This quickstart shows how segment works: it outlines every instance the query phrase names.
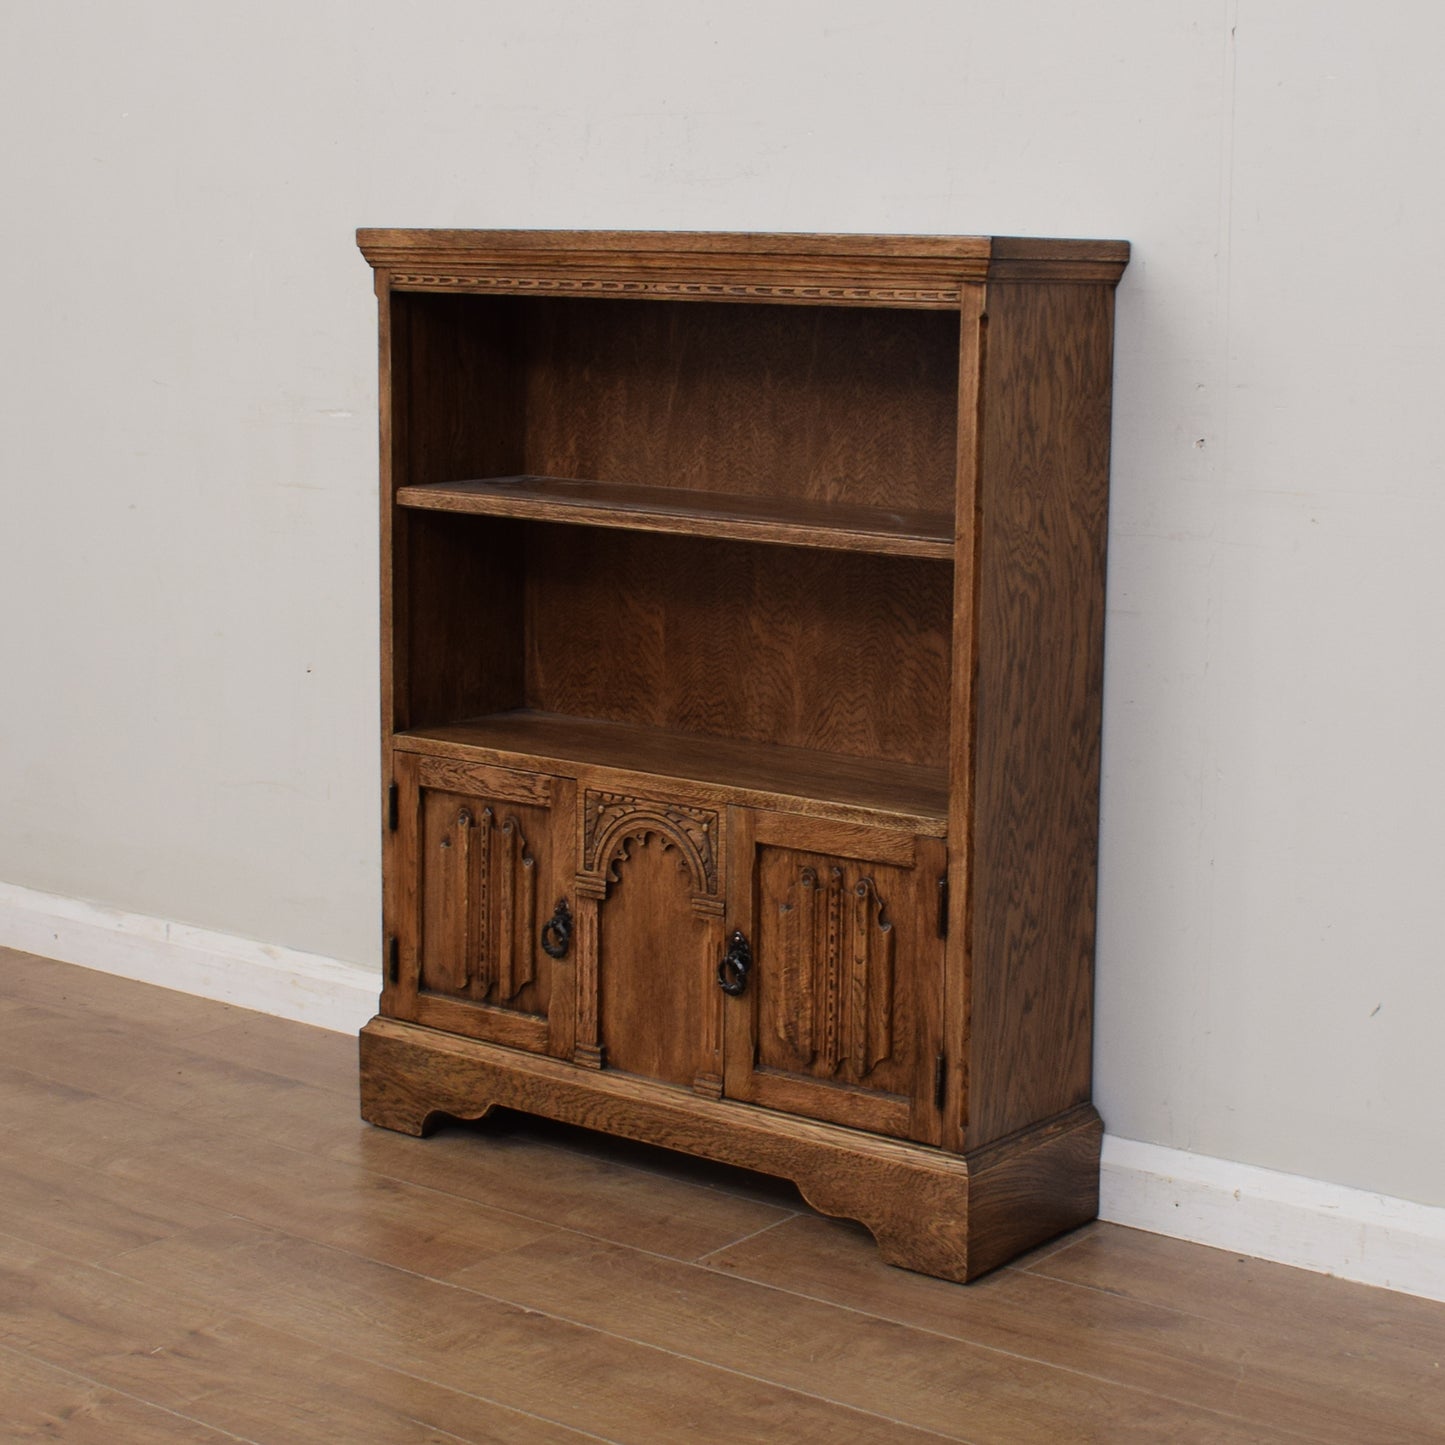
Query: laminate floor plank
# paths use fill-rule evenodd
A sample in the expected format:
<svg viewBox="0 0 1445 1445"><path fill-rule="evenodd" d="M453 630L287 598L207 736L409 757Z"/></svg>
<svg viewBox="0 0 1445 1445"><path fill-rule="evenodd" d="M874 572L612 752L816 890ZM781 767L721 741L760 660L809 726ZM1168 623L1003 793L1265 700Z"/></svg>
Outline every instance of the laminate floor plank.
<svg viewBox="0 0 1445 1445"><path fill-rule="evenodd" d="M969 1398L954 1386L959 1377L989 1382L980 1395L987 1407L962 1410L989 1440L1028 1439L1036 1420L1051 1389L1057 1386L1069 1405L1048 1417L1058 1429L1077 1415L1077 1386L1032 1363L989 1350L952 1347L936 1333L905 1341L906 1328L859 1328L864 1316L762 1289L742 1290L746 1303L725 1298L738 1285L688 1267L629 1252L457 1198L374 1177L254 1139L238 1152L203 1157L198 1137L168 1138L158 1120L151 1138L166 1140L124 1153L74 1186L73 1202L93 1195L95 1183L163 1194L169 1190L258 1224L420 1274L450 1276L517 1306L544 1310L583 1324L702 1358L721 1359L783 1386L812 1380L831 1397L904 1418L924 1407L933 1412L917 1423L945 1430ZM1167 1425L1175 1438L1191 1437L1186 1413L1147 1400L1126 1402L1142 1437ZM912 1372L881 1371L879 1361L891 1352L912 1363ZM834 1339L835 1349L820 1367L811 1354L816 1338ZM654 1304L673 1297L694 1301L680 1316ZM1100 1431L1124 1405L1115 1398L1100 1408ZM91 1202L90 1213L103 1218L108 1200L102 1195ZM99 1121L106 1139L118 1132L113 1115ZM1227 1427L1210 1420L1205 1434L1228 1438ZM592 1286L572 1295L567 1279Z"/></svg>
<svg viewBox="0 0 1445 1445"><path fill-rule="evenodd" d="M203 1301L204 1280L192 1280L186 1288L156 1291L108 1271L49 1254L38 1254L0 1236L0 1335L5 1348L95 1382L98 1387L144 1400L233 1437L269 1441L337 1440L352 1445L416 1445L426 1442L581 1442L594 1437L474 1395L468 1395L219 1311Z"/></svg>
<svg viewBox="0 0 1445 1445"><path fill-rule="evenodd" d="M61 1010L68 1018L78 1013L102 1026L119 1022L142 1025L149 1036L180 1039L225 1025L249 1013L238 1007L92 969L64 964L33 954L0 947L0 998Z"/></svg>
<svg viewBox="0 0 1445 1445"><path fill-rule="evenodd" d="M1301 1338L1342 1350L1375 1349L1388 1344L1416 1350L1445 1378L1445 1304L1136 1230L1098 1224L1072 1240L1069 1246L1027 1266L1033 1273L1207 1318L1227 1327L1253 1327ZM1445 1399L1442 1395L1440 1414L1445 1421Z"/></svg>
<svg viewBox="0 0 1445 1445"><path fill-rule="evenodd" d="M28 1004L69 1018L77 1009L109 1033L117 1025L142 1025L149 1034L213 1058L240 1064L357 1098L358 1047L355 1037L121 977L64 965L33 955L0 948L0 1028L6 1015Z"/></svg>
<svg viewBox="0 0 1445 1445"><path fill-rule="evenodd" d="M260 1324L465 1391L485 1392L488 1398L614 1439L651 1442L824 1440L845 1442L935 1440L938 1436L812 1393L782 1388L727 1367L702 1362L408 1272L238 1221L142 1246L112 1262L111 1269L156 1290L182 1292L203 1274L209 1300Z"/></svg>
<svg viewBox="0 0 1445 1445"><path fill-rule="evenodd" d="M667 1175L647 1173L602 1155L552 1148L549 1133L535 1138L529 1130L483 1126L448 1126L422 1141L370 1127L327 1153L329 1158L354 1164L393 1179L457 1195L587 1235L655 1250L683 1260L709 1253L708 1239L735 1241L793 1215L798 1209L714 1188L685 1164Z"/></svg>
<svg viewBox="0 0 1445 1445"><path fill-rule="evenodd" d="M193 1110L166 1111L160 1099L108 1098L0 1065L0 1136L75 1168L133 1180L207 1204L308 1234L304 1219L328 1231L327 1241L347 1248L355 1240L377 1244L386 1228L394 1245L415 1255L403 1266L452 1268L449 1250L488 1252L488 1228L509 1248L529 1221L650 1248L689 1260L791 1216L791 1210L733 1196L687 1178L653 1176L594 1155L575 1154L513 1128L493 1135L460 1126L423 1141L371 1129L342 1104L332 1105L329 1151L297 1149L285 1129L233 1129L221 1134ZM406 1214L411 1208L426 1222L421 1229Z"/></svg>
<svg viewBox="0 0 1445 1445"><path fill-rule="evenodd" d="M1053 1278L1047 1254L1022 1268L999 1271L962 1291L944 1282L905 1275L881 1263L867 1233L804 1215L707 1258L713 1268L953 1338L987 1344L1036 1361L1149 1390L1242 1420L1295 1431L1307 1439L1355 1445L1385 1425L1402 1439L1445 1438L1445 1371L1431 1367L1413 1349L1370 1338L1352 1310L1332 1312L1326 1289L1316 1310L1287 1323L1244 1317L1226 1325L1190 1310L1187 1296L1165 1305ZM1100 1231L1134 1234L1108 1225L1093 1225L1051 1253L1058 1254ZM1234 1256L1202 1263L1217 1276ZM1445 1334L1445 1311L1435 1307L1436 1331Z"/></svg>
<svg viewBox="0 0 1445 1445"><path fill-rule="evenodd" d="M697 1157L684 1156L665 1148L602 1133L565 1123L520 1114L507 1116L505 1127L519 1127L531 1141L548 1143L573 1155L583 1155L644 1172L662 1180L675 1180L683 1167L689 1181L737 1197L777 1207L790 1215L811 1212L793 1182Z"/></svg>
<svg viewBox="0 0 1445 1445"><path fill-rule="evenodd" d="M73 1445L206 1445L212 1442L232 1442L241 1437L218 1431L150 1404L126 1396L70 1372L50 1367L15 1351L0 1347L0 1421L7 1443L62 1440Z"/></svg>
<svg viewBox="0 0 1445 1445"><path fill-rule="evenodd" d="M51 1007L32 1006L0 1022L0 1055L8 1065L109 1098L127 1101L165 1113L180 1122L202 1125L223 1132L280 1131L295 1147L319 1151L334 1142L338 1122L344 1118L359 1129L355 1108L340 1095L262 1069L236 1064L166 1038L148 1038L144 1049L137 1049L136 1025L123 1020L86 1022L83 1048L76 1048L77 1026L73 1019Z"/></svg>
<svg viewBox="0 0 1445 1445"><path fill-rule="evenodd" d="M884 1266L862 1228L813 1215L786 1183L502 1111L478 1125L446 1125L425 1142L370 1128L357 1118L354 1039L0 949L0 1440L340 1442L765 1441L1194 1441L1445 1442L1445 1306L1107 1225L1086 1226L966 1289Z"/></svg>
<svg viewBox="0 0 1445 1445"><path fill-rule="evenodd" d="M246 1066L343 1096L354 1113L358 1106L358 1042L354 1036L236 1008L227 1023L184 1037L185 1048L219 1061Z"/></svg>
<svg viewBox="0 0 1445 1445"><path fill-rule="evenodd" d="M175 1203L171 1213L197 1227L236 1218L416 1273L441 1278L489 1256L558 1233L556 1227L448 1193L429 1190L260 1140L246 1139L237 1149L201 1154L202 1139L193 1133L166 1138L158 1129L142 1142L135 1128L127 1130L133 1146L72 1183L65 1216L79 1215L84 1251L68 1250L73 1256L97 1263L121 1251L92 1249L83 1222L94 1218L91 1230L107 1240L129 1238L126 1249L180 1232L182 1228L152 1226L149 1237L140 1237L148 1219L132 1225L124 1213L112 1213L111 1201L170 1197ZM28 1168L58 1182L73 1168L65 1159L43 1151L54 1147L42 1139L26 1150ZM56 1226L42 1215L31 1221L23 1217L13 1231L39 1244L56 1240ZM0 1185L0 1228L4 1222L4 1188ZM74 1134L60 1148L74 1148Z"/></svg>
<svg viewBox="0 0 1445 1445"><path fill-rule="evenodd" d="M0 1022L0 1055L11 1069L164 1117L169 1135L202 1128L239 1149L243 1139L279 1140L292 1149L358 1166L375 1174L474 1199L551 1223L693 1258L775 1222L802 1207L791 1190L781 1191L783 1203L769 1202L778 1192L758 1190L756 1176L736 1175L745 1182L729 1190L716 1187L717 1169L711 1165L700 1179L660 1173L649 1176L596 1150L586 1154L558 1148L505 1120L498 1125L449 1126L424 1142L362 1124L352 1096L204 1053L204 1036L182 1043L152 1041L137 1051L131 1024L87 1020L84 1049L76 1049L77 1025L63 1014L37 1003L22 1021ZM129 1138L154 1137L154 1127L136 1119L132 1128L107 1124L97 1141L104 1157ZM67 1111L66 1133L84 1138L89 1110L79 1102Z"/></svg>
<svg viewBox="0 0 1445 1445"><path fill-rule="evenodd" d="M727 1274L709 1271L598 1241L555 1238L492 1257L454 1276L454 1281L528 1309L545 1310L581 1324L699 1358L725 1358L741 1371L792 1388L801 1387L944 1434L955 1430L989 1442L1078 1441L1252 1441L1290 1438L1137 1388L1057 1368L998 1348L953 1338Z"/></svg>
<svg viewBox="0 0 1445 1445"><path fill-rule="evenodd" d="M73 1169L63 1161L34 1150L11 1152L0 1167L0 1228L32 1243L89 1263L99 1263L112 1256L168 1235L219 1221L227 1214L223 1208L207 1208L169 1187L111 1179L92 1173L77 1181Z"/></svg>

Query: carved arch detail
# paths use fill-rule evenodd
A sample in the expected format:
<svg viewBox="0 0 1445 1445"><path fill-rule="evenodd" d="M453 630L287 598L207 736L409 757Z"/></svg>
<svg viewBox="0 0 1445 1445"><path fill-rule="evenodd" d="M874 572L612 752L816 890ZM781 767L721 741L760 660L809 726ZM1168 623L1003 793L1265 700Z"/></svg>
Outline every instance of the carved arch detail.
<svg viewBox="0 0 1445 1445"><path fill-rule="evenodd" d="M605 881L618 881L617 867L627 859L629 844L644 842L648 834L656 835L664 848L677 851L681 869L689 875L694 894L713 896L718 893L717 844L719 813L682 804L591 789L585 794L583 853L583 870Z"/></svg>

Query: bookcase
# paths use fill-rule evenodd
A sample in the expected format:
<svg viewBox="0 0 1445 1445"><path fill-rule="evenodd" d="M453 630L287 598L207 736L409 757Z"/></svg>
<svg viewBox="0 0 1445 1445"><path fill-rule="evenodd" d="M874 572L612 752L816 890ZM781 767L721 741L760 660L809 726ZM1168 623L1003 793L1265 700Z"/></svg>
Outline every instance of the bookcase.
<svg viewBox="0 0 1445 1445"><path fill-rule="evenodd" d="M380 1010L361 1036L362 1115L375 1124L421 1135L436 1118L520 1109L787 1177L818 1210L862 1221L891 1262L961 1281L1096 1213L1101 1122L1088 1100L1113 300L1127 244L994 238L361 230L380 302L385 963Z"/></svg>

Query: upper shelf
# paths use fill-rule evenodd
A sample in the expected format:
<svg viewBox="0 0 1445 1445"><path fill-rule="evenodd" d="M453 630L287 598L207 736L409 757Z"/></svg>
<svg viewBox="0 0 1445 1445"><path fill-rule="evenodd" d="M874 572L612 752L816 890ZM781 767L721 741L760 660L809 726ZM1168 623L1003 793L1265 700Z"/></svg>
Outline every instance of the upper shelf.
<svg viewBox="0 0 1445 1445"><path fill-rule="evenodd" d="M632 530L677 533L797 546L947 560L953 558L953 520L947 513L914 509L891 509L769 496L753 496L542 476L511 476L402 487L396 492L398 505L425 510L469 513Z"/></svg>

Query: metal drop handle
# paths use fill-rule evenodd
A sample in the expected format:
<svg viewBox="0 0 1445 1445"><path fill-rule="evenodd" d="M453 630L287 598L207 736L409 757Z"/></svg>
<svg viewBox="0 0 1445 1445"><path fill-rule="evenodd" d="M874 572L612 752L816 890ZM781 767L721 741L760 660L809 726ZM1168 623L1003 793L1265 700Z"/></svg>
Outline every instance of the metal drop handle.
<svg viewBox="0 0 1445 1445"><path fill-rule="evenodd" d="M543 926L540 936L541 947L548 956L557 960L564 958L569 948L573 925L571 912L565 897L559 900L552 916Z"/></svg>
<svg viewBox="0 0 1445 1445"><path fill-rule="evenodd" d="M717 974L719 985L723 992L731 996L744 994L753 960L749 943L741 930L734 930L729 940L729 948L719 964Z"/></svg>

